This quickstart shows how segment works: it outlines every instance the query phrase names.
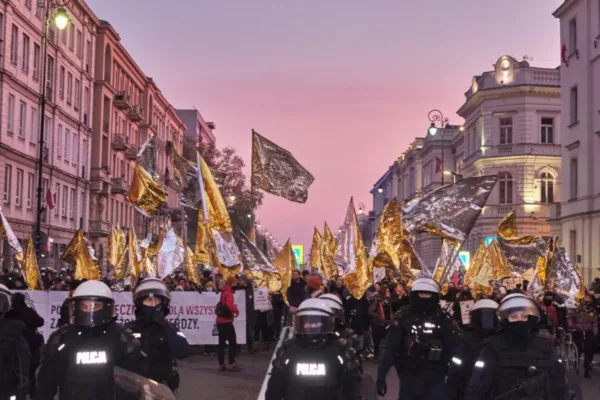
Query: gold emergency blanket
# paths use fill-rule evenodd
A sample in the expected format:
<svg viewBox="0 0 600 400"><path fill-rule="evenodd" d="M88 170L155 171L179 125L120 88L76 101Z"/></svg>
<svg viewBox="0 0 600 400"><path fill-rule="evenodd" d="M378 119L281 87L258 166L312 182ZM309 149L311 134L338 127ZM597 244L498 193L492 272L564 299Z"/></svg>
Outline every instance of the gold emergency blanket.
<svg viewBox="0 0 600 400"><path fill-rule="evenodd" d="M128 199L137 210L147 217L151 217L155 215L158 210L167 199L167 194L164 190L140 164L136 163L134 168L133 179L128 194Z"/></svg>
<svg viewBox="0 0 600 400"><path fill-rule="evenodd" d="M74 237L71 241L62 255L61 259L70 265L75 270L74 279L80 280L83 279L92 280L101 280L101 270L96 260L94 260L89 250L87 241L84 236L82 231L78 230Z"/></svg>
<svg viewBox="0 0 600 400"><path fill-rule="evenodd" d="M323 237L315 226L314 228L312 243L310 254L309 266L313 268L318 268L319 272L323 272L323 259L322 255L323 247Z"/></svg>
<svg viewBox="0 0 600 400"><path fill-rule="evenodd" d="M474 255L469 268L465 276L464 281L474 292L482 291L487 294L491 293L494 283L499 281L506 277L511 276L508 266L508 261L504 256L497 242L493 239L487 247L485 241L481 243Z"/></svg>
<svg viewBox="0 0 600 400"><path fill-rule="evenodd" d="M322 261L323 273L327 280L335 280L338 276L338 270L334 260L335 255L336 251L336 245L335 238L326 222L324 225L324 231L322 245Z"/></svg>
<svg viewBox="0 0 600 400"><path fill-rule="evenodd" d="M14 233L3 213L0 207L0 234L4 242L8 243L10 248L12 248L16 253L15 258L19 261L23 261L23 250L21 245Z"/></svg>
<svg viewBox="0 0 600 400"><path fill-rule="evenodd" d="M308 196L308 189L315 179L294 157L290 152L272 142L253 130L252 137L252 171L251 182L253 187L298 203L305 203Z"/></svg>
<svg viewBox="0 0 600 400"><path fill-rule="evenodd" d="M556 246L548 263L546 273L546 280L545 285L546 289L555 289L556 292L573 301L582 299L585 294L585 289L582 277L578 269L571 261L563 247Z"/></svg>
<svg viewBox="0 0 600 400"><path fill-rule="evenodd" d="M109 237L108 248L108 261L113 267L113 280L119 280L124 279L127 267L125 254L127 249L127 241L125 236L119 226L115 227L112 227Z"/></svg>
<svg viewBox="0 0 600 400"><path fill-rule="evenodd" d="M279 275L281 284L279 288L283 297L285 302L289 305L287 297L287 290L291 283L291 272L297 268L296 259L289 238L288 240L282 249L273 261L273 265Z"/></svg>
<svg viewBox="0 0 600 400"><path fill-rule="evenodd" d="M40 284L40 274L37 262L35 249L31 235L28 240L28 244L22 263L22 269L28 289L31 290L36 290L41 289Z"/></svg>

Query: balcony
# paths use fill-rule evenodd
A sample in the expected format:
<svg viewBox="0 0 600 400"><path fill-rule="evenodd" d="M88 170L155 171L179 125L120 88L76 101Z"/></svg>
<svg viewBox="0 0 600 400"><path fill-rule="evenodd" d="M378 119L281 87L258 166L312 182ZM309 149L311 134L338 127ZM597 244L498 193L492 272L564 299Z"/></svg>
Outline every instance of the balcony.
<svg viewBox="0 0 600 400"><path fill-rule="evenodd" d="M115 97L113 101L114 106L121 110L127 110L131 108L131 101L130 97L127 93L123 92L119 92L119 93L115 95Z"/></svg>
<svg viewBox="0 0 600 400"><path fill-rule="evenodd" d="M89 231L90 237L105 237L109 235L110 229L110 224L108 221L94 220L89 220Z"/></svg>
<svg viewBox="0 0 600 400"><path fill-rule="evenodd" d="M133 144L128 146L130 147L124 152L126 159L131 160L135 160L137 159L137 155L140 149L140 146L138 145L133 145Z"/></svg>
<svg viewBox="0 0 600 400"><path fill-rule="evenodd" d="M142 110L141 106L137 105L132 107L131 107L128 113L128 118L133 122L140 122L142 119Z"/></svg>
<svg viewBox="0 0 600 400"><path fill-rule="evenodd" d="M111 181L112 184L111 189L111 193L114 194L120 194L127 195L129 188L128 182L125 179L121 178L113 178Z"/></svg>
<svg viewBox="0 0 600 400"><path fill-rule="evenodd" d="M124 134L113 134L112 136L112 140L111 145L112 149L116 151L125 151L129 149L130 148L129 141L129 137Z"/></svg>

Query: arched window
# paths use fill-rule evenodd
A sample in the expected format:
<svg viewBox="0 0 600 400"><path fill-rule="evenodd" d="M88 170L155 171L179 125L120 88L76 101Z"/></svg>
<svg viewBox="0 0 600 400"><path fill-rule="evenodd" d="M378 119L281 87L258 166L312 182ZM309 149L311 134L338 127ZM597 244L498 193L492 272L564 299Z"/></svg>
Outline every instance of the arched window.
<svg viewBox="0 0 600 400"><path fill-rule="evenodd" d="M507 172L500 173L498 182L499 186L499 204L513 204L513 179L511 174Z"/></svg>
<svg viewBox="0 0 600 400"><path fill-rule="evenodd" d="M105 63L104 68L104 79L106 82L111 83L111 76L112 56L111 49L109 45L107 45L105 51L105 55L104 59Z"/></svg>
<svg viewBox="0 0 600 400"><path fill-rule="evenodd" d="M554 178L549 172L545 172L541 174L541 204L549 204L554 202Z"/></svg>

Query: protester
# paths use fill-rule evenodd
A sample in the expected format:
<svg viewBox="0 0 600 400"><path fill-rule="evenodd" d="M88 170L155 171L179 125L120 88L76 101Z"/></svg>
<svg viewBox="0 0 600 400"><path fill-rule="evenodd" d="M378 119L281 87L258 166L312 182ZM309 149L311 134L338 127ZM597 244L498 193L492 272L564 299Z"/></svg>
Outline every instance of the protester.
<svg viewBox="0 0 600 400"><path fill-rule="evenodd" d="M573 335L573 339L578 349L580 355L584 353L584 377L591 378L591 366L593 359L595 350L595 346L599 331L598 326L598 313L595 304L594 297L588 293L580 304L577 309L570 313L568 317L569 328L574 329Z"/></svg>
<svg viewBox="0 0 600 400"><path fill-rule="evenodd" d="M288 301L291 311L293 311L299 307L305 296L305 290L306 282L301 276L299 271L296 269L292 271L292 279L290 285L287 290L287 297Z"/></svg>
<svg viewBox="0 0 600 400"><path fill-rule="evenodd" d="M232 290L232 286L236 280L234 277L230 277L226 280L220 280L218 286L221 293L219 303L215 311L218 336L218 352L219 371L230 371L237 372L241 371L241 367L236 362L236 348L237 344L235 328L233 324L234 319L239 315L239 310L237 306L234 302L234 298ZM225 367L225 347L227 342L228 344L228 355L229 367Z"/></svg>
<svg viewBox="0 0 600 400"><path fill-rule="evenodd" d="M316 298L325 293L322 286L323 286L323 282L321 276L316 274L310 276L307 281L307 284L305 288L307 295L305 298Z"/></svg>
<svg viewBox="0 0 600 400"><path fill-rule="evenodd" d="M394 315L390 299L391 295L388 287L382 287L372 302L369 308L369 315L371 318L371 322L372 336L374 348L374 356L379 358L379 351L380 345L387 333L387 328L393 319Z"/></svg>

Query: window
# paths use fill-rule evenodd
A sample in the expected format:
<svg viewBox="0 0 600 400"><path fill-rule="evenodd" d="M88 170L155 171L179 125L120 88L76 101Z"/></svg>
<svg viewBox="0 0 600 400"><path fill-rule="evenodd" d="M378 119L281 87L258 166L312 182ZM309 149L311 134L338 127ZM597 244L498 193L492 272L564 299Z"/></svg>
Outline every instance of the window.
<svg viewBox="0 0 600 400"><path fill-rule="evenodd" d="M92 46L91 41L88 40L86 43L86 53L87 51L86 58L86 73L87 71L90 75L91 74L91 70L90 70L92 63Z"/></svg>
<svg viewBox="0 0 600 400"><path fill-rule="evenodd" d="M47 206L46 197L48 189L48 179L44 178L42 180L42 204L45 208ZM44 219L46 214L47 213L44 213Z"/></svg>
<svg viewBox="0 0 600 400"><path fill-rule="evenodd" d="M27 73L29 69L30 44L30 39L28 36L24 34L23 37L23 44L22 65L22 70Z"/></svg>
<svg viewBox="0 0 600 400"><path fill-rule="evenodd" d="M43 9L40 7L36 7L36 12L35 14L37 18L41 20L43 15Z"/></svg>
<svg viewBox="0 0 600 400"><path fill-rule="evenodd" d="M72 52L74 48L75 29L74 25L72 22L69 27L69 48Z"/></svg>
<svg viewBox="0 0 600 400"><path fill-rule="evenodd" d="M79 147L78 136L73 131L73 155L72 160L73 164L77 164L79 155Z"/></svg>
<svg viewBox="0 0 600 400"><path fill-rule="evenodd" d="M15 96L11 94L9 94L8 103L8 116L7 127L7 131L11 133L14 132L14 125L15 103Z"/></svg>
<svg viewBox="0 0 600 400"><path fill-rule="evenodd" d="M24 138L26 137L26 125L27 107L26 102L25 104L22 100L20 103L20 111L19 118L20 116L19 127L19 137Z"/></svg>
<svg viewBox="0 0 600 400"><path fill-rule="evenodd" d="M67 100L66 100L69 105L72 103L73 76L72 75L69 71L67 74Z"/></svg>
<svg viewBox="0 0 600 400"><path fill-rule="evenodd" d="M74 103L74 107L77 111L80 107L81 99L81 84L79 80L77 79L75 79L75 88Z"/></svg>
<svg viewBox="0 0 600 400"><path fill-rule="evenodd" d="M64 150L64 158L67 162L69 160L69 156L70 138L70 131L67 129L65 129L65 136L64 145L65 143Z"/></svg>
<svg viewBox="0 0 600 400"><path fill-rule="evenodd" d="M577 263L577 231L575 230L570 230L569 235L569 246L570 250L569 253L573 259L571 260L573 263Z"/></svg>
<svg viewBox="0 0 600 400"><path fill-rule="evenodd" d="M574 53L577 49L577 25L576 18L573 18L569 23L569 44L568 53L570 54Z"/></svg>
<svg viewBox="0 0 600 400"><path fill-rule="evenodd" d="M37 81L38 79L39 81L40 73L40 56L41 50L39 45L34 43L34 49L33 70L33 79Z"/></svg>
<svg viewBox="0 0 600 400"><path fill-rule="evenodd" d="M513 143L512 132L512 117L507 117L509 118L500 118L500 144L511 144Z"/></svg>
<svg viewBox="0 0 600 400"><path fill-rule="evenodd" d="M81 30L77 30L77 56L81 58L83 57L83 45L82 32Z"/></svg>
<svg viewBox="0 0 600 400"><path fill-rule="evenodd" d="M16 189L15 206L20 207L22 206L23 184L23 175L24 173L22 169L17 169L16 174Z"/></svg>
<svg viewBox="0 0 600 400"><path fill-rule="evenodd" d="M54 58L50 56L48 56L47 61L47 85L50 90L48 94L48 95L51 99L52 96L51 89L53 88L54 70Z"/></svg>
<svg viewBox="0 0 600 400"><path fill-rule="evenodd" d="M554 134L553 136L554 124L554 118L544 117L541 120L541 143L549 144L553 144Z"/></svg>
<svg viewBox="0 0 600 400"><path fill-rule="evenodd" d="M554 202L554 177L549 173L546 172L541 174L541 204L549 204Z"/></svg>
<svg viewBox="0 0 600 400"><path fill-rule="evenodd" d="M32 8L32 0L25 0L25 6L30 9Z"/></svg>
<svg viewBox="0 0 600 400"><path fill-rule="evenodd" d="M56 200L55 207L55 215L58 216L59 216L59 212L60 208L59 206L60 196L60 184L57 183L56 186L55 193L56 197L55 202Z"/></svg>
<svg viewBox="0 0 600 400"><path fill-rule="evenodd" d="M578 195L578 162L577 158L572 158L570 161L570 198L572 199L576 199Z"/></svg>
<svg viewBox="0 0 600 400"><path fill-rule="evenodd" d="M84 90L84 101L83 105L84 113L85 114L87 115L89 112L90 92L88 87L85 87ZM89 121L86 123L89 124Z"/></svg>
<svg viewBox="0 0 600 400"><path fill-rule="evenodd" d="M44 142L44 148L45 148L49 158L50 155L49 152L49 145L53 143L52 139L53 131L53 126L51 117L45 117L44 120L44 126L45 136L46 138Z"/></svg>
<svg viewBox="0 0 600 400"><path fill-rule="evenodd" d="M67 29L63 29L61 32L61 39L62 43L66 45L67 43Z"/></svg>
<svg viewBox="0 0 600 400"><path fill-rule="evenodd" d="M71 189L70 192L70 198L69 217L70 219L74 219L75 209L75 189Z"/></svg>
<svg viewBox="0 0 600 400"><path fill-rule="evenodd" d="M14 24L12 25L11 36L10 58L11 63L15 65L17 64L18 52L18 27Z"/></svg>
<svg viewBox="0 0 600 400"><path fill-rule="evenodd" d="M82 151L82 158L81 162L82 168L82 177L86 179L86 174L87 162L88 154L87 141L84 139L82 142L82 147L81 145Z"/></svg>
<svg viewBox="0 0 600 400"><path fill-rule="evenodd" d="M67 209L68 195L68 188L65 186L63 186L62 195L62 199L61 216L64 218L66 218L67 214L66 213Z"/></svg>
<svg viewBox="0 0 600 400"><path fill-rule="evenodd" d="M499 204L513 204L513 179L511 175L507 172L500 173L498 182L499 186Z"/></svg>
<svg viewBox="0 0 600 400"><path fill-rule="evenodd" d="M57 135L57 156L60 157L62 156L62 135L63 129L62 125L59 124L58 126Z"/></svg>
<svg viewBox="0 0 600 400"><path fill-rule="evenodd" d="M578 122L578 91L577 86L571 88L570 97L570 118L571 124Z"/></svg>
<svg viewBox="0 0 600 400"><path fill-rule="evenodd" d="M6 204L10 204L11 195L12 177L12 169L11 165L7 164L5 165L4 186L4 203Z"/></svg>
<svg viewBox="0 0 600 400"><path fill-rule="evenodd" d="M27 188L27 192L26 205L27 209L31 209L32 207L33 200L34 184L34 174L29 173L28 175Z"/></svg>
<svg viewBox="0 0 600 400"><path fill-rule="evenodd" d="M37 139L38 132L39 126L38 113L37 109L33 108L31 108L31 116L30 133L29 138L31 143L36 143Z"/></svg>
<svg viewBox="0 0 600 400"><path fill-rule="evenodd" d="M59 84L59 95L60 99L64 99L65 79L65 67L63 66L62 65L60 69Z"/></svg>

